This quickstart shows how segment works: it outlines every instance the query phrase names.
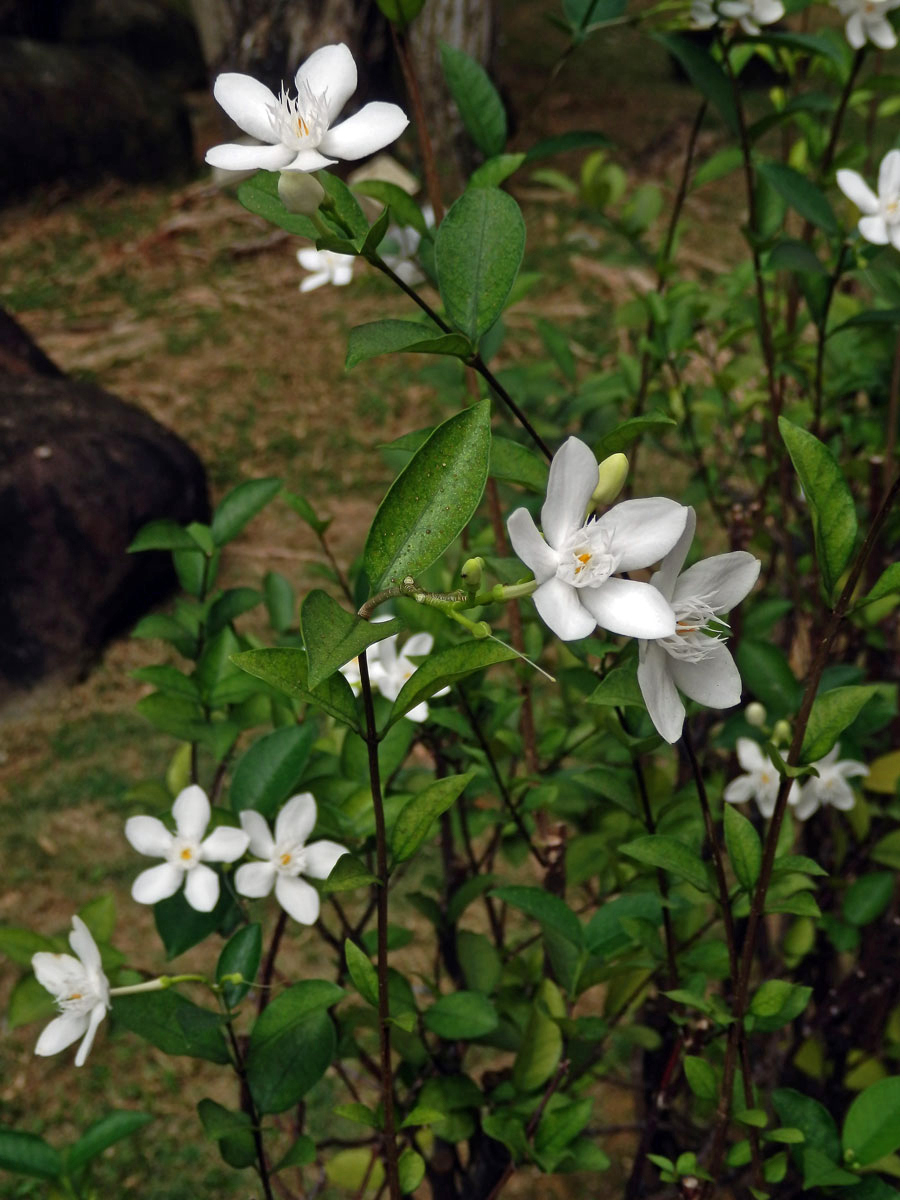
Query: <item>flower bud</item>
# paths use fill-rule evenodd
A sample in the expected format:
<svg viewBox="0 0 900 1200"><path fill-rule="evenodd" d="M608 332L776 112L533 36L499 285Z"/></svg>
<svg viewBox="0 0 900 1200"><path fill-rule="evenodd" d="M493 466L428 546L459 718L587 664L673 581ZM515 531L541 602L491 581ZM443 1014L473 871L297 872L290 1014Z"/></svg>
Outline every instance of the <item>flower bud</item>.
<svg viewBox="0 0 900 1200"><path fill-rule="evenodd" d="M598 483L592 495L592 501L596 504L610 504L616 499L623 487L628 474L628 458L622 453L616 453L606 458L600 462L598 472Z"/></svg>
<svg viewBox="0 0 900 1200"><path fill-rule="evenodd" d="M761 703L754 701L747 705L744 713L745 719L750 726L760 728L765 725L767 718L767 712L765 708Z"/></svg>
<svg viewBox="0 0 900 1200"><path fill-rule="evenodd" d="M289 212L311 216L318 210L325 196L324 190L319 182L309 173L298 171L283 171L279 173L278 191L279 197Z"/></svg>
<svg viewBox="0 0 900 1200"><path fill-rule="evenodd" d="M780 743L788 743L792 735L791 727L788 721L784 719L780 719L775 725L772 732L772 740L776 745Z"/></svg>
<svg viewBox="0 0 900 1200"><path fill-rule="evenodd" d="M469 558L463 565L460 575L462 581L468 589L473 590L481 586L485 564L483 557L477 557Z"/></svg>
<svg viewBox="0 0 900 1200"><path fill-rule="evenodd" d="M476 640L482 640L491 636L491 628L489 624L483 620L474 624L471 631L473 636Z"/></svg>

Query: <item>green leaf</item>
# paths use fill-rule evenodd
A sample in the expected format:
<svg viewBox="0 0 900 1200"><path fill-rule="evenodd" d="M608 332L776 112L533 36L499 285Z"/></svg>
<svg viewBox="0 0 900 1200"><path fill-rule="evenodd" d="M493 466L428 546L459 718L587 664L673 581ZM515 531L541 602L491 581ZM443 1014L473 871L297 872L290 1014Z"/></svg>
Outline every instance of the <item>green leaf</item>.
<svg viewBox="0 0 900 1200"><path fill-rule="evenodd" d="M59 1152L42 1138L32 1133L23 1132L5 1127L0 1127L0 1168L20 1174L36 1178L53 1179L57 1178L63 1173L63 1162Z"/></svg>
<svg viewBox="0 0 900 1200"><path fill-rule="evenodd" d="M772 713L778 716L795 712L799 706L802 690L781 650L771 643L753 638L746 637L741 639L737 652L737 663L746 688Z"/></svg>
<svg viewBox="0 0 900 1200"><path fill-rule="evenodd" d="M300 1135L274 1169L276 1172L288 1167L309 1165L315 1160L316 1152L315 1144L311 1138L305 1135Z"/></svg>
<svg viewBox="0 0 900 1200"><path fill-rule="evenodd" d="M319 171L316 176L323 188L339 219L350 232L351 236L360 248L369 232L369 223L362 209L347 184L331 171ZM323 203L323 211L329 212L328 205Z"/></svg>
<svg viewBox="0 0 900 1200"><path fill-rule="evenodd" d="M278 492L282 488L281 480L273 478L255 479L238 485L224 497L217 507L213 516L211 527L212 536L217 546L223 546L237 536L249 521L261 511Z"/></svg>
<svg viewBox="0 0 900 1200"><path fill-rule="evenodd" d="M60 949L59 942L24 928L4 926L0 928L0 953L19 965L29 967L34 954L38 952L58 953Z"/></svg>
<svg viewBox="0 0 900 1200"><path fill-rule="evenodd" d="M712 1067L706 1060L696 1056L686 1055L683 1062L685 1076L692 1092L700 1099L706 1101L715 1101L718 1096L718 1085L715 1073Z"/></svg>
<svg viewBox="0 0 900 1200"><path fill-rule="evenodd" d="M807 244L796 239L786 238L778 242L769 253L765 260L764 269L768 271L788 270L825 276L827 272L813 250Z"/></svg>
<svg viewBox="0 0 900 1200"><path fill-rule="evenodd" d="M654 867L664 869L686 880L701 891L709 891L709 880L706 866L697 854L682 842L668 835L654 834L640 837L619 847L620 852Z"/></svg>
<svg viewBox="0 0 900 1200"><path fill-rule="evenodd" d="M900 562L890 564L884 571L871 589L857 607L882 599L887 596L900 593Z"/></svg>
<svg viewBox="0 0 900 1200"><path fill-rule="evenodd" d="M802 1149L801 1156L803 1171L803 1184L804 1190L832 1187L847 1186L858 1182L859 1177L840 1167L815 1147Z"/></svg>
<svg viewBox="0 0 900 1200"><path fill-rule="evenodd" d="M458 929L456 935L456 951L463 977L468 988L489 995L493 993L499 985L502 973L502 963L498 952L493 944L485 935L468 930Z"/></svg>
<svg viewBox="0 0 900 1200"><path fill-rule="evenodd" d="M830 235L839 235L840 227L829 202L823 191L798 171L784 164L775 162L760 162L756 170L782 198L804 218Z"/></svg>
<svg viewBox="0 0 900 1200"><path fill-rule="evenodd" d="M490 158L501 153L505 145L507 136L507 120L502 100L483 67L466 53L442 41L440 45L441 62L448 87L456 103L464 126L476 145L486 157Z"/></svg>
<svg viewBox="0 0 900 1200"><path fill-rule="evenodd" d="M468 189L452 206L439 227L435 241L435 260L439 288L450 322L475 344L499 317L504 308L518 273L524 252L526 235L524 221L518 205L509 194L494 188Z"/></svg>
<svg viewBox="0 0 900 1200"><path fill-rule="evenodd" d="M693 39L687 35L667 34L654 34L654 38L678 61L691 81L701 93L717 110L732 134L739 134L739 122L731 83L721 66Z"/></svg>
<svg viewBox="0 0 900 1200"><path fill-rule="evenodd" d="M165 519L150 522L142 527L127 548L128 553L152 550L180 550L197 551L200 547L196 539L183 527L174 521Z"/></svg>
<svg viewBox="0 0 900 1200"><path fill-rule="evenodd" d="M262 950L262 931L259 923L252 923L237 930L232 936L221 951L216 968L216 981L221 984L225 976L238 974L246 983L225 982L223 989L224 1000L229 1007L234 1007L250 990L252 984L255 980L260 963Z"/></svg>
<svg viewBox="0 0 900 1200"><path fill-rule="evenodd" d="M308 686L314 689L342 666L364 652L367 647L405 630L403 623L396 619L380 622L369 622L347 612L324 591L317 589L309 593L301 607L301 629L308 656Z"/></svg>
<svg viewBox="0 0 900 1200"><path fill-rule="evenodd" d="M327 892L340 892L352 890L378 882L377 878L359 859L348 853L340 856L323 886L323 890Z"/></svg>
<svg viewBox="0 0 900 1200"><path fill-rule="evenodd" d="M20 978L14 986L9 998L6 1014L6 1027L11 1030L37 1020L48 1020L58 1016L58 1011L55 1002L50 995L40 984L34 975L29 974Z"/></svg>
<svg viewBox="0 0 900 1200"><path fill-rule="evenodd" d="M154 905L154 918L157 930L164 945L168 959L175 958L206 938L225 923L228 918L237 912L233 898L228 888L220 888L219 898L212 912L200 912L188 904L182 890Z"/></svg>
<svg viewBox="0 0 900 1200"><path fill-rule="evenodd" d="M895 877L892 872L870 872L860 877L851 884L844 895L842 903L842 912L845 919L854 926L861 927L874 921L886 910L893 896Z"/></svg>
<svg viewBox="0 0 900 1200"><path fill-rule="evenodd" d="M244 181L238 186L237 195L238 201L244 208L293 234L305 237L314 242L320 237L320 231L308 215L292 213L287 209L278 194L279 172L260 171L253 178Z"/></svg>
<svg viewBox="0 0 900 1200"><path fill-rule="evenodd" d="M398 1159L398 1173L401 1192L405 1195L411 1193L417 1188L424 1178L426 1169L424 1160L418 1153L410 1148L405 1148Z"/></svg>
<svg viewBox="0 0 900 1200"><path fill-rule="evenodd" d="M349 684L340 674L335 674L317 688L310 690L307 684L307 658L305 650L297 648L275 648L242 652L232 656L232 662L241 669L288 695L318 707L331 716L355 729L360 728L355 698Z"/></svg>
<svg viewBox="0 0 900 1200"><path fill-rule="evenodd" d="M114 998L113 1013L116 1021L168 1054L192 1056L223 1065L230 1061L222 1031L223 1018L219 1014L197 1006L172 989L162 991L120 996Z"/></svg>
<svg viewBox="0 0 900 1200"><path fill-rule="evenodd" d="M518 657L516 651L500 642L487 640L464 643L429 655L402 688L391 710L389 725L393 724L423 700L427 699L437 691L495 663L505 662Z"/></svg>
<svg viewBox="0 0 900 1200"><path fill-rule="evenodd" d="M214 1140L220 1140L231 1135L242 1133L251 1127L250 1116L242 1111L231 1111L212 1099L204 1098L197 1104L198 1114L206 1134L210 1138Z"/></svg>
<svg viewBox="0 0 900 1200"><path fill-rule="evenodd" d="M281 1112L295 1104L321 1079L334 1057L337 1043L335 1028L326 1010L346 995L343 988L324 980L308 980L294 985L271 1001L256 1022L251 1033L246 1062L247 1080L256 1105L262 1113Z"/></svg>
<svg viewBox="0 0 900 1200"><path fill-rule="evenodd" d="M66 1157L66 1165L69 1173L75 1174L115 1143L133 1134L153 1120L152 1114L122 1110L110 1112L89 1126L78 1140L68 1150Z"/></svg>
<svg viewBox="0 0 900 1200"><path fill-rule="evenodd" d="M546 1084L556 1070L562 1055L564 1043L560 1025L553 1015L564 1015L565 1007L558 990L550 979L545 979L540 986L537 998L532 1008L513 1066L512 1081L517 1090L524 1093L532 1092ZM562 1014L548 1013L540 998L545 995L548 988L555 990L556 998L562 1006Z"/></svg>
<svg viewBox="0 0 900 1200"><path fill-rule="evenodd" d="M462 792L475 773L470 771L464 774L437 779L406 803L397 818L391 836L391 846L395 862L400 863L409 859L428 836L434 821L440 814L448 810Z"/></svg>
<svg viewBox="0 0 900 1200"><path fill-rule="evenodd" d="M353 185L356 191L379 201L391 210L394 220L402 227L411 227L422 236L427 235L428 229L424 215L413 197L396 184L380 180L365 180Z"/></svg>
<svg viewBox="0 0 900 1200"><path fill-rule="evenodd" d="M492 435L489 474L496 479L520 484L539 494L546 493L549 465L531 449L505 437Z"/></svg>
<svg viewBox="0 0 900 1200"><path fill-rule="evenodd" d="M383 319L354 327L349 334L345 366L349 370L359 363L381 355L402 352L422 353L453 356L466 359L472 355L473 348L467 337L460 333L444 333L437 328L418 321L391 319Z"/></svg>
<svg viewBox="0 0 900 1200"><path fill-rule="evenodd" d="M439 998L424 1014L424 1024L430 1031L447 1040L468 1040L484 1036L492 1032L498 1026L498 1016L493 1004L487 996L473 991L458 991Z"/></svg>
<svg viewBox="0 0 900 1200"><path fill-rule="evenodd" d="M437 427L394 482L378 509L368 535L364 553L364 568L374 588L379 589L422 571L432 564L449 546L469 521L481 498L487 477L490 449L490 400L484 400L455 415Z"/></svg>
<svg viewBox="0 0 900 1200"><path fill-rule="evenodd" d="M814 701L805 733L801 750L801 762L812 763L824 757L833 747L844 730L851 725L867 702L879 693L877 685L851 685L832 689L819 694Z"/></svg>
<svg viewBox="0 0 900 1200"><path fill-rule="evenodd" d="M270 624L277 634L285 634L294 623L295 597L293 587L285 576L275 571L268 571L264 578L263 592Z"/></svg>
<svg viewBox="0 0 900 1200"><path fill-rule="evenodd" d="M760 839L752 823L731 804L724 804L724 832L727 851L737 880L748 893L754 886L759 876L762 858L762 849Z"/></svg>
<svg viewBox="0 0 900 1200"><path fill-rule="evenodd" d="M494 889L493 894L500 900L538 920L545 929L553 930L577 948L583 947L585 939L584 931L578 918L561 898L545 891L541 888L518 885L511 885Z"/></svg>
<svg viewBox="0 0 900 1200"><path fill-rule="evenodd" d="M498 155L489 159L476 169L470 177L467 187L497 187L518 170L527 157L524 153L511 153Z"/></svg>
<svg viewBox="0 0 900 1200"><path fill-rule="evenodd" d="M857 534L857 520L853 499L839 466L829 449L813 435L783 417L779 417L779 428L804 491L812 520L817 559L828 595L832 596L839 578L851 558Z"/></svg>
<svg viewBox="0 0 900 1200"><path fill-rule="evenodd" d="M877 1081L868 1087L854 1099L846 1115L842 1132L842 1144L846 1161L851 1161L855 1167L864 1167L876 1162L900 1147L900 1076L891 1076Z"/></svg>
<svg viewBox="0 0 900 1200"><path fill-rule="evenodd" d="M283 488L281 497L296 514L320 537L326 532L331 523L331 518L322 520L316 513L306 498Z"/></svg>
<svg viewBox="0 0 900 1200"><path fill-rule="evenodd" d="M348 970L352 981L360 995L374 1008L378 1009L378 982L376 969L366 954L350 939L346 939L344 943L344 952Z"/></svg>
<svg viewBox="0 0 900 1200"><path fill-rule="evenodd" d="M779 1028L796 1018L805 1008L812 994L812 989L781 980L771 980L763 983L754 994L749 1007L750 1014L757 1018L754 1028L769 1031Z"/></svg>
<svg viewBox="0 0 900 1200"><path fill-rule="evenodd" d="M804 1146L817 1148L826 1158L836 1162L840 1156L840 1138L832 1116L820 1102L793 1089L775 1090L772 1095L773 1106L780 1120L784 1125L801 1130L804 1136Z"/></svg>
<svg viewBox="0 0 900 1200"><path fill-rule="evenodd" d="M632 706L644 709L646 706L638 683L636 664L615 667L606 673L592 693L587 698L588 702L607 706L622 707Z"/></svg>
<svg viewBox="0 0 900 1200"><path fill-rule="evenodd" d="M314 723L310 721L302 724L285 726L261 737L239 758L233 774L230 790L230 803L235 814L247 809L256 810L271 819L286 799L292 795L299 784L318 732Z"/></svg>
<svg viewBox="0 0 900 1200"><path fill-rule="evenodd" d="M599 131L587 130L573 130L562 134L549 136L536 142L527 152L526 161L530 163L548 157L577 150L603 148L607 148L613 145L610 139Z"/></svg>
<svg viewBox="0 0 900 1200"><path fill-rule="evenodd" d="M622 452L635 441L646 434L660 433L677 426L677 421L660 413L652 413L626 420L599 440L595 448L595 454L599 461L612 454Z"/></svg>

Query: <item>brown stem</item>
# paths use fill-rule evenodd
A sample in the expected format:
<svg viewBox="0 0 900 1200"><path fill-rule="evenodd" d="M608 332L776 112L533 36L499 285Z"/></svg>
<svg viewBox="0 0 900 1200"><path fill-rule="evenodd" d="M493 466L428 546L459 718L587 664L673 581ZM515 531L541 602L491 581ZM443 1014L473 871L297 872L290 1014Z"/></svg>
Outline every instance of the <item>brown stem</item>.
<svg viewBox="0 0 900 1200"><path fill-rule="evenodd" d="M366 655L364 651L358 658L366 724L365 738L368 754L369 775L375 821L376 843L377 955L379 1036L381 1069L381 1095L383 1110L383 1148L386 1177L391 1200L401 1200L394 1112L394 1095L389 1022L388 971L388 888L387 845L384 808L378 758L378 737Z"/></svg>
<svg viewBox="0 0 900 1200"><path fill-rule="evenodd" d="M271 986L277 955L287 922L287 912L283 909L279 914L266 957L264 961L259 995L257 1003L257 1016L261 1015L269 1002Z"/></svg>
<svg viewBox="0 0 900 1200"><path fill-rule="evenodd" d="M826 326L831 305L842 271L847 252L847 244L842 244L834 270L829 277L822 315L817 327L817 343L814 394L814 417L812 431L816 437L821 437L824 383L824 361L827 337ZM892 384L896 375L900 384L900 359L895 356Z"/></svg>
<svg viewBox="0 0 900 1200"><path fill-rule="evenodd" d="M241 1100L242 1108L250 1118L257 1161L256 1167L264 1193L265 1200L274 1200L260 1125L260 1119L249 1086L242 1051L230 1020L226 1020L225 1026L233 1057L233 1064L241 1085Z"/></svg>
<svg viewBox="0 0 900 1200"><path fill-rule="evenodd" d="M440 184L433 148L429 132L416 71L405 33L391 23L392 36L412 108L429 200L434 212L435 228L441 223L444 213Z"/></svg>

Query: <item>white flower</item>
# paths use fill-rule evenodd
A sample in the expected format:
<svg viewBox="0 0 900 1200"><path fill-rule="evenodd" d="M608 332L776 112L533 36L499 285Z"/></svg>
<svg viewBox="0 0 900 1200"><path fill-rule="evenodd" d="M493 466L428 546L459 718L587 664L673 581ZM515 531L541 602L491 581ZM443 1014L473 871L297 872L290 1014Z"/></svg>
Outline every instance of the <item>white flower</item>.
<svg viewBox="0 0 900 1200"><path fill-rule="evenodd" d="M693 0L690 12L692 24L698 28L709 28L724 21L737 20L746 34L752 36L760 34L760 27L780 20L786 14L781 0L717 0Z"/></svg>
<svg viewBox="0 0 900 1200"><path fill-rule="evenodd" d="M69 935L69 944L77 957L63 953L37 952L32 958L32 966L37 980L53 997L61 1013L42 1031L34 1052L43 1057L55 1054L82 1038L75 1060L75 1066L82 1066L90 1050L98 1027L110 1006L108 981L102 969L99 950L86 924L78 915L72 917L72 930Z"/></svg>
<svg viewBox="0 0 900 1200"><path fill-rule="evenodd" d="M396 700L402 688L415 672L419 666L411 659L429 654L433 647L433 636L426 632L419 632L408 638L400 652L397 647L398 636L394 635L378 643L374 650L377 660L377 686L383 696L392 702ZM427 701L422 701L407 712L406 717L416 723L427 719L429 711ZM442 696L449 692L449 687L445 687L433 695Z"/></svg>
<svg viewBox="0 0 900 1200"><path fill-rule="evenodd" d="M267 86L249 76L232 72L219 75L214 86L215 99L243 131L266 144L259 146L224 144L213 147L206 152L206 162L215 167L239 171L256 169L314 171L330 165L339 159L355 160L373 153L399 138L409 121L398 105L373 101L335 127L331 125L357 87L357 69L350 50L343 43L321 47L295 73L296 98L289 97L283 88L278 98Z"/></svg>
<svg viewBox="0 0 900 1200"><path fill-rule="evenodd" d="M300 292L307 292L329 283L339 286L345 286L351 282L354 270L355 256L326 250L318 250L307 246L297 251L297 257L300 264L307 272L314 272L302 280L299 286Z"/></svg>
<svg viewBox="0 0 900 1200"><path fill-rule="evenodd" d="M598 461L585 443L571 436L553 457L541 519L543 538L526 508L514 510L507 523L514 552L533 571L538 586L532 596L540 617L563 641L587 637L597 625L612 632L640 638L666 637L676 632L672 609L660 592L646 583L614 577L616 572L647 568L669 552L683 532L688 510L675 502L661 497L620 502L597 520L585 521L585 514L598 481Z"/></svg>
<svg viewBox="0 0 900 1200"><path fill-rule="evenodd" d="M421 235L415 227L391 225L387 230L386 241L395 243L396 249L393 253L381 252L383 261L399 278L409 286L413 286L425 280L425 275L416 259L417 252L421 241ZM422 210L426 226L430 228L434 226L434 211L430 205L425 205Z"/></svg>
<svg viewBox="0 0 900 1200"><path fill-rule="evenodd" d="M859 232L864 239L874 244L883 245L890 242L895 248L900 249L900 150L892 150L885 155L880 164L878 182L878 196L874 194L858 172L847 169L838 170L836 178L839 188L864 214L858 224Z"/></svg>
<svg viewBox="0 0 900 1200"><path fill-rule="evenodd" d="M885 15L900 5L900 0L833 0L833 4L847 20L845 26L845 34L851 47L860 50L867 41L884 50L892 49L897 43L897 35Z"/></svg>
<svg viewBox="0 0 900 1200"><path fill-rule="evenodd" d="M322 840L306 846L306 842L315 824L317 813L315 801L310 793L295 795L287 801L278 814L273 837L268 824L261 814L253 810L245 810L240 813L241 824L249 840L249 850L261 860L247 863L239 867L235 875L235 888L242 895L253 898L267 896L274 889L276 898L284 910L299 923L311 925L318 919L320 908L319 893L299 876L305 875L319 879L327 878L339 857L347 852L346 848L328 840Z"/></svg>
<svg viewBox="0 0 900 1200"><path fill-rule="evenodd" d="M840 748L839 743L823 758L812 764L818 771L818 777L809 777L802 786L800 796L795 807L796 816L801 820L805 820L819 808L830 805L841 811L849 811L854 807L856 799L854 791L846 781L851 777L868 775L869 769L863 763L853 760L838 760Z"/></svg>
<svg viewBox="0 0 900 1200"><path fill-rule="evenodd" d="M780 785L780 777L777 770L756 742L748 738L738 738L736 746L738 760L746 773L737 777L728 784L724 792L724 800L730 803L742 803L754 798L763 817L769 818L773 815ZM788 801L794 807L800 798L800 789L795 779L791 784Z"/></svg>
<svg viewBox="0 0 900 1200"><path fill-rule="evenodd" d="M137 903L154 904L175 894L185 881L185 899L196 911L209 912L215 907L219 896L219 881L216 872L204 864L208 862L234 862L246 851L250 839L246 833L233 827L221 826L203 838L212 813L208 799L200 786L192 785L180 792L174 803L172 811L176 826L176 834L172 834L160 820L151 816L134 816L126 822L125 837L140 854L164 858L165 862L138 875L132 887L132 897Z"/></svg>
<svg viewBox="0 0 900 1200"><path fill-rule="evenodd" d="M696 520L694 510L690 508L685 531L650 581L672 606L675 620L675 634L660 639L640 642L638 679L649 714L658 732L671 744L680 738L686 710L677 691L710 708L727 708L740 703L742 686L739 672L720 635L724 628L715 619L742 601L756 583L761 562L744 551L722 554L701 561L679 574L694 535Z"/></svg>

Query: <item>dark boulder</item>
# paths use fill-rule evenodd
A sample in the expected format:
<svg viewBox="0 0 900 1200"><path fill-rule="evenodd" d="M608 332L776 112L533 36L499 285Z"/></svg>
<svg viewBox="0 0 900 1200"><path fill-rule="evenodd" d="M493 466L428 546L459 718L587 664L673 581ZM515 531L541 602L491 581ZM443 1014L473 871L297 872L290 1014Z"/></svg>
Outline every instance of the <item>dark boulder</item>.
<svg viewBox="0 0 900 1200"><path fill-rule="evenodd" d="M96 386L64 377L6 315L0 323L0 560L5 565L0 581L0 703L46 679L70 681L82 675L108 640L125 629L176 586L170 559L166 553L127 554L125 549L146 522L165 517L184 523L210 517L203 465L187 445L144 412ZM8 368L16 360L22 370Z"/></svg>

